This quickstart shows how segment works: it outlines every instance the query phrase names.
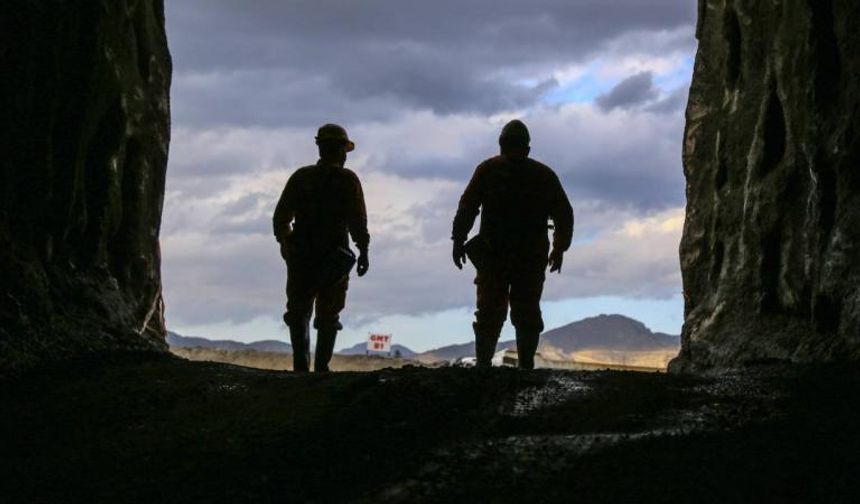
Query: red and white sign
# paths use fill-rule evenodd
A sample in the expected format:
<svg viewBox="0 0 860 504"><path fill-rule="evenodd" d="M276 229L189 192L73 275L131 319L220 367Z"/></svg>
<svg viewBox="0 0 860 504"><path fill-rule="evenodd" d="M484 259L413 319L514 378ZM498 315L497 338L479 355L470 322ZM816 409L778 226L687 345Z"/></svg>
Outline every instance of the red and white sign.
<svg viewBox="0 0 860 504"><path fill-rule="evenodd" d="M367 351L384 352L390 352L391 348L391 335L377 334L370 334L368 339L367 346Z"/></svg>

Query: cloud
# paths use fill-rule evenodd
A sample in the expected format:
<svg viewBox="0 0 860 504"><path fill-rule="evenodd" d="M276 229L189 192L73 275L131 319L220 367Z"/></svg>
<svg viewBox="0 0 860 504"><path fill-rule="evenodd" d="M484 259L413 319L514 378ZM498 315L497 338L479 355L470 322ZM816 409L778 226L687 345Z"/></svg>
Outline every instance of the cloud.
<svg viewBox="0 0 860 504"><path fill-rule="evenodd" d="M555 168L574 200L597 200L642 211L652 211L682 204L684 196L679 144L683 131L683 117L645 110L616 110L606 115L589 104L535 108L518 116L525 120L532 132L532 156ZM346 126L358 145L348 161L349 166L361 172L380 172L405 178L424 179L442 179L464 184L481 161L498 153L497 137L508 116L486 117L467 115L438 116L428 112L404 112L395 120ZM315 130L294 128L270 129L252 128L222 129L199 131L181 129L175 134L168 183L169 193L180 192L184 198L216 191L238 177L250 180L269 180L268 191L276 196L291 170L315 162L316 154L312 138ZM265 179L265 173L280 172L279 179Z"/></svg>
<svg viewBox="0 0 860 504"><path fill-rule="evenodd" d="M353 278L345 318L346 323L361 324L391 315L424 315L474 304L473 271L457 271L450 262L450 224L461 187L445 181L403 179L379 173L364 176L371 233L371 271L365 278ZM243 218L229 219L216 211L208 218L199 217L198 228L189 227L164 236L166 296L171 320L185 326L217 322L243 323L261 316L281 314L285 273L268 225L269 211L257 194L220 205L222 209L232 208L249 223L262 222L261 229L241 228ZM680 283L677 253L683 209L673 209L643 217L589 201L575 205L578 220L574 247L566 258L565 275L550 277L545 296L547 300L604 295L667 297L677 294Z"/></svg>
<svg viewBox="0 0 860 504"><path fill-rule="evenodd" d="M611 295L650 298L668 298L679 294L681 283L678 250L685 216L683 208L674 208L655 214L642 217L629 216L586 243L574 245L566 258L565 270L568 283L550 278L545 290L545 299L557 299Z"/></svg>
<svg viewBox="0 0 860 504"><path fill-rule="evenodd" d="M210 233L189 231L162 237L162 247L169 253L170 259L163 264L163 274L167 309L170 320L180 324L189 325L228 321L235 323L246 322L260 315L279 315L283 310L285 268L279 256L277 245L273 239L256 234L242 234L226 237Z"/></svg>
<svg viewBox="0 0 860 504"><path fill-rule="evenodd" d="M346 115L345 119L386 120L398 109L430 110L438 114L471 113L488 114L530 106L559 84L558 69L583 63L601 52L630 54L631 39L638 39L636 53L653 55L690 50L696 8L692 2L628 0L607 2L556 0L529 2L473 0L446 0L435 2L362 1L360 6L340 1L304 0L289 1L261 0L253 2L187 0L168 4L168 29L174 61L174 117L180 125L258 125L275 126L321 124L330 118Z"/></svg>
<svg viewBox="0 0 860 504"><path fill-rule="evenodd" d="M661 32L695 23L695 3L672 0L613 0L598 2L587 0L547 0L526 3L513 0L442 0L434 2L393 2L389 0L366 0L358 4L336 0L258 0L252 3L229 0L187 0L168 4L168 33L174 43L174 56L178 64L195 69L232 67L253 68L277 66L287 62L298 67L355 61L359 64L369 63L365 51L382 47L394 47L418 55L423 48L440 48L456 60L458 51L471 55L482 53L493 67L504 61L530 62L536 59L558 60L560 56L580 56L591 52L607 41L632 33L645 31Z"/></svg>
<svg viewBox="0 0 860 504"><path fill-rule="evenodd" d="M271 231L271 214L281 188L265 182L279 178L276 171L259 179L237 179L214 194L177 201L174 195L168 196L166 214L183 225L169 225L163 230L162 241L165 294L171 319L181 324L192 325L216 321L245 322L259 316L282 312L285 271ZM437 198L450 200L457 190L452 183L439 180L409 180L382 174L362 175L370 222L372 274L366 278L373 279L368 285L364 278L357 281L372 290L353 303L361 313L378 314L405 306L389 296L391 283L399 284L395 297L416 283L427 270L415 265L436 263L432 255L446 238L434 233L425 233L425 208L435 208L442 212L454 212L450 206L433 204Z"/></svg>
<svg viewBox="0 0 860 504"><path fill-rule="evenodd" d="M676 89L669 95L647 106L646 111L664 114L674 113L683 110L688 100L688 90L687 86L683 86Z"/></svg>
<svg viewBox="0 0 860 504"><path fill-rule="evenodd" d="M608 93L598 96L595 101L600 108L605 111L610 111L616 108L622 108L627 109L635 107L654 100L658 97L658 91L654 85L652 71L638 73L625 79L611 89Z"/></svg>
<svg viewBox="0 0 860 504"><path fill-rule="evenodd" d="M171 320L185 324L202 324L217 318L237 323L282 310L284 274L271 233L271 214L285 181L295 168L315 161L311 132L288 128L276 130L245 129L198 132L181 131L175 169L192 171L169 180L165 209L163 242L166 297ZM473 304L471 278L450 265L450 225L460 195L477 162L497 152L496 137L505 119L467 116L438 116L423 112L402 115L397 121L360 125L350 132L360 146L347 162L361 177L369 209L372 273L352 283L347 317L375 318L399 313L424 314ZM568 263L575 280L567 289L547 289L548 296L669 295L678 289L679 281L666 285L667 272L677 271L677 240L662 247L675 256L659 255L657 265L648 261L659 244L651 244L636 255L641 242L607 233L642 215L654 215L683 204L683 187L678 148L683 121L644 111L615 111L608 115L587 104L535 109L526 118L532 129L534 156L554 167L565 185L576 212L576 239L583 242L583 249L575 248ZM193 168L216 160L222 155L238 165L230 175L209 174ZM602 277L594 272L618 273ZM615 265L604 262L614 256Z"/></svg>
<svg viewBox="0 0 860 504"><path fill-rule="evenodd" d="M570 105L552 109L535 110L527 119L532 133L532 155L555 169L574 201L594 200L622 208L630 208L642 212L650 212L680 205L684 199L679 143L683 132L683 117L663 115L645 111L617 110L607 114L590 105Z"/></svg>

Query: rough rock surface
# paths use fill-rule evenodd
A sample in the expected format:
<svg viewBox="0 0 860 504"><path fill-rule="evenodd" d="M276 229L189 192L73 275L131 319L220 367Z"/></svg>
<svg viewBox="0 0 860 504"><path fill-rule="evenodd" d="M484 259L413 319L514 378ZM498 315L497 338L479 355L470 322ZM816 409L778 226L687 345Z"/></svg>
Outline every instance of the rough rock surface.
<svg viewBox="0 0 860 504"><path fill-rule="evenodd" d="M860 360L860 87L860 4L850 0L700 0L699 47L687 111L684 157L688 204L686 225L680 249L686 303L681 356L671 365L674 370L719 369L758 360L821 361Z"/></svg>
<svg viewBox="0 0 860 504"><path fill-rule="evenodd" d="M0 8L0 65L4 69L0 89L2 160L0 180L0 374L46 357L61 357L89 350L164 348L159 246L158 241L169 137L169 91L171 67L164 26L163 2L159 0L8 0Z"/></svg>

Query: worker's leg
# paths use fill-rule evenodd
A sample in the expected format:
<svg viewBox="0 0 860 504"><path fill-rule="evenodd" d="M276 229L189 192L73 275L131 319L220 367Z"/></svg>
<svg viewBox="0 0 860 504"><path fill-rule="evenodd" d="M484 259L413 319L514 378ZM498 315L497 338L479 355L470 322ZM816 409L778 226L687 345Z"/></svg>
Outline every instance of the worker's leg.
<svg viewBox="0 0 860 504"><path fill-rule="evenodd" d="M288 263L288 274L286 290L287 296L287 308L283 318L290 331L290 339L293 351L293 370L299 372L308 372L310 355L309 326L316 288L313 273L306 268L302 268L299 264Z"/></svg>
<svg viewBox="0 0 860 504"><path fill-rule="evenodd" d="M317 339L315 351L314 366L315 372L327 372L329 368L329 363L332 357L337 334L342 327L338 316L345 306L346 295L348 288L348 276L341 281L333 285L321 288L316 300L316 315L313 326L317 329Z"/></svg>
<svg viewBox="0 0 860 504"><path fill-rule="evenodd" d="M542 294L544 279L544 272L515 275L512 279L510 294L511 321L516 330L516 335L519 367L525 369L533 369L535 353L539 342L539 337L544 327L540 305L540 299Z"/></svg>
<svg viewBox="0 0 860 504"><path fill-rule="evenodd" d="M477 288L477 309L473 326L475 337L476 356L478 367L490 367L503 324L507 316L509 283L503 274L479 273L475 281Z"/></svg>

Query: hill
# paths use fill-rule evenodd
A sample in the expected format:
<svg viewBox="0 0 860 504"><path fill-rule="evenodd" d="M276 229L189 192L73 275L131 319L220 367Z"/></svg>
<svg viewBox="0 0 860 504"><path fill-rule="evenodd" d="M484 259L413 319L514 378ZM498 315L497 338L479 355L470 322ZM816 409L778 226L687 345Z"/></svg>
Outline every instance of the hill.
<svg viewBox="0 0 860 504"><path fill-rule="evenodd" d="M451 361L462 357L475 356L475 343L473 341L468 343L445 346L427 351L416 355L414 359L424 362ZM497 344L497 351L504 349L517 347L515 341L510 340L508 341L502 341Z"/></svg>
<svg viewBox="0 0 860 504"><path fill-rule="evenodd" d="M652 331L639 321L620 315L600 315L569 324L546 332L542 335L538 350L544 358L552 360L575 360L581 362L591 362L659 368L666 368L671 359L678 355L680 348L680 337Z"/></svg>
<svg viewBox="0 0 860 504"><path fill-rule="evenodd" d="M364 341L353 346L336 352L337 355L367 355L367 345ZM396 344L391 345L391 355L396 355L399 350L400 357L405 358L411 358L417 355L418 353L402 345ZM371 351L369 355L387 355L389 352L377 352Z"/></svg>
<svg viewBox="0 0 860 504"><path fill-rule="evenodd" d="M652 331L641 322L625 316L614 314L587 318L542 333L539 351L545 358L552 360L578 360L584 362L595 362L663 367L677 354L680 346L680 337ZM292 353L292 347L285 342L270 340L247 343L228 340L211 340L204 338L182 336L169 331L167 341L171 347L188 348L198 347L207 349L240 352L251 350L268 353ZM448 362L461 358L475 355L474 340L466 343L444 346L418 354L404 345L392 344L392 356L399 350L401 359L410 359L424 363ZM367 356L365 343L359 343L351 347L338 351L335 355L350 356ZM497 350L517 347L514 340L498 342ZM370 356L387 357L387 353L371 352ZM249 356L245 356L243 365L253 365ZM268 363L257 367L272 368Z"/></svg>
<svg viewBox="0 0 860 504"><path fill-rule="evenodd" d="M551 346L566 353L588 350L621 351L647 351L664 349L668 347L677 348L681 345L679 336L674 336L663 333L654 333L641 322L623 315L599 315L568 324L545 332L541 338L542 344Z"/></svg>
<svg viewBox="0 0 860 504"><path fill-rule="evenodd" d="M651 331L640 321L621 315L598 315L553 329L542 334L539 350L546 358L561 360L574 359L590 362L623 363L650 365L658 361L660 366L676 355L680 346L680 337ZM448 361L463 357L474 356L474 342L449 345L415 355L415 359L423 362ZM516 347L515 341L510 340L498 342L497 350Z"/></svg>
<svg viewBox="0 0 860 504"><path fill-rule="evenodd" d="M182 336L174 332L168 331L166 340L169 346L183 348L193 348L195 347L213 349L238 351L251 350L262 352L281 353L292 353L292 348L290 344L281 341L273 340L264 340L251 343L244 343L231 340L210 340L206 338L198 337L190 337Z"/></svg>

